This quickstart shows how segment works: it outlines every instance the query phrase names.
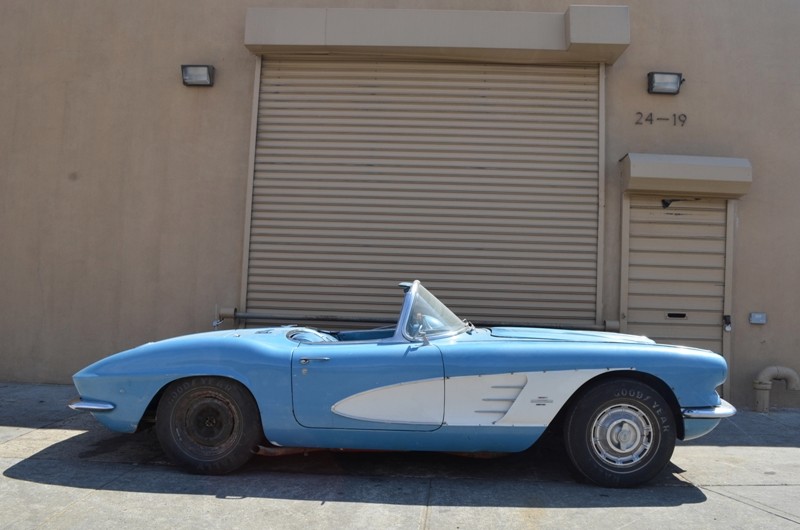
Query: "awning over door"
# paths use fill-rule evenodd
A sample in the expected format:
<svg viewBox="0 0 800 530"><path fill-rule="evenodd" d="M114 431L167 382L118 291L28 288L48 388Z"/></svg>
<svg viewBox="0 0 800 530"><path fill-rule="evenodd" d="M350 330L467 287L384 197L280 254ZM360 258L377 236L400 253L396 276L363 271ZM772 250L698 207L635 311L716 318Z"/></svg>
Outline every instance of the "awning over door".
<svg viewBox="0 0 800 530"><path fill-rule="evenodd" d="M631 42L628 6L586 5L572 5L564 12L404 9L286 8L253 7L247 10L245 29L245 46L254 53L261 55L312 54L336 54L403 57L415 60L429 59L510 63L614 63Z"/></svg>
<svg viewBox="0 0 800 530"><path fill-rule="evenodd" d="M630 153L621 160L623 184L623 191L641 194L659 194L688 195L702 197L737 198L743 196L749 191L752 181L752 168L749 160L737 158Z"/></svg>

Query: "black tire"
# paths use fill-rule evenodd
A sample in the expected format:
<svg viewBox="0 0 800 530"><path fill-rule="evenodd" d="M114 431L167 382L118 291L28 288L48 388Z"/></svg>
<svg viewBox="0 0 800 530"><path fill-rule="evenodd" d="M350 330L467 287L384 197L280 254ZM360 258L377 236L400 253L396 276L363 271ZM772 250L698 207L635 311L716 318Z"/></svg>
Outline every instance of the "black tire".
<svg viewBox="0 0 800 530"><path fill-rule="evenodd" d="M236 381L217 377L198 377L174 382L167 387L158 405L156 421L156 433L162 448L169 458L191 472L201 474L225 474L240 468L252 458L254 449L263 437L258 407L250 392Z"/></svg>
<svg viewBox="0 0 800 530"><path fill-rule="evenodd" d="M606 487L630 487L639 485L652 479L662 471L672 456L676 438L675 418L665 398L647 384L633 380L620 378L603 382L591 388L580 396L567 415L564 430L566 450L572 463L578 472L596 484Z"/></svg>

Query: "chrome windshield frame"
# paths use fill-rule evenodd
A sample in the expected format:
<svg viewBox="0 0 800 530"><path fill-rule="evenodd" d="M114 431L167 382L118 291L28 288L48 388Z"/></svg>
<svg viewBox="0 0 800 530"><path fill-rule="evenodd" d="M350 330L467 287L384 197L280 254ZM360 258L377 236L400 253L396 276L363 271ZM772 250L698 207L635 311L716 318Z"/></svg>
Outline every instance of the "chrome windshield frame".
<svg viewBox="0 0 800 530"><path fill-rule="evenodd" d="M468 324L458 318L447 306L421 285L420 281L416 280L411 283L403 283L399 284L405 289L405 296L403 305L395 332L394 340L398 340L416 343L425 342L429 339L448 337L457 335L466 331L471 328ZM407 329L417 297L422 295L421 289L434 300L440 303L451 315L457 319L460 324L459 328L449 328L441 331L435 330L429 333L425 333L418 336L414 336L407 333Z"/></svg>

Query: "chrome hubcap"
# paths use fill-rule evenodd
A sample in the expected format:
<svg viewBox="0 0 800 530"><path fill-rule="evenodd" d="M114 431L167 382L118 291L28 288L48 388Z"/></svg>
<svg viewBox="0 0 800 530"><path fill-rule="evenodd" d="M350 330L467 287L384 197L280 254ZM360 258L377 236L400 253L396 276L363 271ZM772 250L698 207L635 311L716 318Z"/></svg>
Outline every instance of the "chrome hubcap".
<svg viewBox="0 0 800 530"><path fill-rule="evenodd" d="M617 404L603 410L596 418L592 426L592 446L595 454L601 461L616 467L629 467L636 464L649 453L652 447L654 434L652 423L645 413L637 407L626 404Z"/></svg>

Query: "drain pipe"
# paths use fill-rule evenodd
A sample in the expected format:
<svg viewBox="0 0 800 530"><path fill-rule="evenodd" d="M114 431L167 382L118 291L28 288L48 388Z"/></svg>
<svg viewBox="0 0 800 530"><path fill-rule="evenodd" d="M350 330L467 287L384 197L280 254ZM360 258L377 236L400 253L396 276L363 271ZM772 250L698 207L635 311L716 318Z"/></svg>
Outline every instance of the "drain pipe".
<svg viewBox="0 0 800 530"><path fill-rule="evenodd" d="M769 412L769 395L772 385L772 380L782 380L786 382L788 390L800 390L800 375L794 370L788 367L776 366L770 366L763 369L755 380L753 386L756 391L756 411L765 413Z"/></svg>

